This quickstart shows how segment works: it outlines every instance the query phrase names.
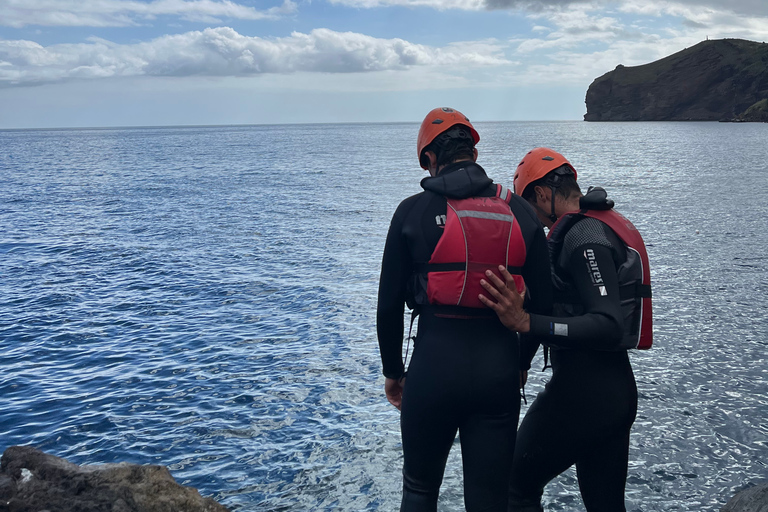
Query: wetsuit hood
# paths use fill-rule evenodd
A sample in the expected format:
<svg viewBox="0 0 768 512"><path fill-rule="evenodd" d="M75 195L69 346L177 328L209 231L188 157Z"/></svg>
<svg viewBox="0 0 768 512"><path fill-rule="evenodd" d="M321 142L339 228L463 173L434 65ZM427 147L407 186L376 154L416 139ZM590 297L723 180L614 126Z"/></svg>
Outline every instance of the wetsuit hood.
<svg viewBox="0 0 768 512"><path fill-rule="evenodd" d="M442 169L438 176L425 178L420 182L423 189L429 191L451 198L461 199L476 196L488 188L493 182L487 175L482 167L475 163L470 161L463 161L453 163Z"/></svg>

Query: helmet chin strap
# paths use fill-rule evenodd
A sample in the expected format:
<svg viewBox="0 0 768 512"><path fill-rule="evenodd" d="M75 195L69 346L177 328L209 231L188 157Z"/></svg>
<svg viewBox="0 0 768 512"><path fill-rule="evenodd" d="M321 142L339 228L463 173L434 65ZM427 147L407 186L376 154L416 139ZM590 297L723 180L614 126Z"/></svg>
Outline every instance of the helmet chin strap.
<svg viewBox="0 0 768 512"><path fill-rule="evenodd" d="M546 185L549 185L551 192L551 196L550 200L551 204L551 211L547 216L550 221L554 223L559 219L555 212L555 207L556 193L566 176L572 176L575 180L575 172L571 166L568 164L553 170L546 181ZM546 215L543 209L541 213Z"/></svg>
<svg viewBox="0 0 768 512"><path fill-rule="evenodd" d="M538 202L534 202L533 205L541 214L545 216L553 223L554 223L559 219L555 212L555 201L556 193L559 184L548 183L551 193L550 201L551 207L549 214L540 206L539 206Z"/></svg>
<svg viewBox="0 0 768 512"><path fill-rule="evenodd" d="M551 185L550 188L552 192L551 201L551 212L549 216L549 218L553 223L557 221L558 219L557 215L555 213L555 203L556 187L553 185Z"/></svg>
<svg viewBox="0 0 768 512"><path fill-rule="evenodd" d="M538 203L533 203L534 208L540 212L541 214L545 216L554 223L558 220L558 218L555 214L554 203L553 201L552 204L551 213L547 213Z"/></svg>

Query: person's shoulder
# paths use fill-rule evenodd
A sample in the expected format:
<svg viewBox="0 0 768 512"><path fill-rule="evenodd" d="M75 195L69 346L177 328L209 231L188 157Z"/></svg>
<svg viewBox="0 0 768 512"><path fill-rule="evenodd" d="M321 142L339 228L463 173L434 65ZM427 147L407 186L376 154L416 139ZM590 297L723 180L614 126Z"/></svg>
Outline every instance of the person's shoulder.
<svg viewBox="0 0 768 512"><path fill-rule="evenodd" d="M522 222L532 221L538 227L540 223L532 206L524 199L516 194L512 194L509 203L510 208L517 219Z"/></svg>
<svg viewBox="0 0 768 512"><path fill-rule="evenodd" d="M588 217L584 217L571 225L563 238L563 242L567 253L584 245L602 245L608 247L612 247L613 245L610 240L608 234L609 227L604 223L596 218Z"/></svg>
<svg viewBox="0 0 768 512"><path fill-rule="evenodd" d="M427 193L424 191L422 191L417 193L402 200L399 204L395 212L394 217L399 218L404 218L412 210L415 205L421 201L426 200Z"/></svg>
<svg viewBox="0 0 768 512"><path fill-rule="evenodd" d="M428 193L425 191L421 191L417 193L403 199L399 204L398 209L403 207L407 207L419 201L424 199Z"/></svg>

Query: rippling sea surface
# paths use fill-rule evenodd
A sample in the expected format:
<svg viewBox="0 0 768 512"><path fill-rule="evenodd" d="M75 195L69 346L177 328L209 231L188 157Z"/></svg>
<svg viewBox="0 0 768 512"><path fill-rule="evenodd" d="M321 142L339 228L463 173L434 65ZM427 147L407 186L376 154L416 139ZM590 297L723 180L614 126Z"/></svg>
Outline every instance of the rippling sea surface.
<svg viewBox="0 0 768 512"><path fill-rule="evenodd" d="M381 253L390 218L400 200L419 191L420 170L414 153L418 124L365 124L0 131L0 449L27 443L78 464L126 461L167 465L176 479L236 511L391 511L399 507L402 463L398 412L385 401L375 330L375 311ZM524 152L542 144L562 151L577 168L581 185L602 185L643 234L649 249L654 286L655 346L651 351L631 353L641 399L632 438L626 508L634 512L718 510L736 490L768 478L768 253L768 124L517 122L478 123L480 162L495 180L507 184ZM583 511L573 470L548 485L545 495L546 510ZM449 458L439 506L444 511L463 511L459 445ZM533 372L527 390L530 399L541 390L549 374Z"/></svg>

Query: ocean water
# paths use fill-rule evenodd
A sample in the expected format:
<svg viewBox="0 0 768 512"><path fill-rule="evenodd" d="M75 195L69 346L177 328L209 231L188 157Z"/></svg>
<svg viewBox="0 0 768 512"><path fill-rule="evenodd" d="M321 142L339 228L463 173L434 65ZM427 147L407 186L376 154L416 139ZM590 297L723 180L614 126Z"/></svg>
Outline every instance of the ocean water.
<svg viewBox="0 0 768 512"><path fill-rule="evenodd" d="M397 411L385 401L375 330L375 312L380 258L390 218L400 200L419 191L420 170L415 155L416 124L312 125L0 131L0 450L16 444L31 445L79 464L126 461L167 465L179 483L193 486L235 511L392 511L399 506L402 462ZM648 243L654 288L655 346L651 351L631 353L641 399L631 447L626 508L634 512L718 510L737 489L768 479L768 334L768 229L768 124L517 122L478 123L480 162L495 180L509 185L518 160L532 147L546 145L562 151L576 165L581 185L604 185L622 212L636 223ZM553 481L544 493L547 511L583 511L573 470ZM439 510L463 511L459 445L449 457ZM526 386L529 399L541 390L549 374L535 371Z"/></svg>

